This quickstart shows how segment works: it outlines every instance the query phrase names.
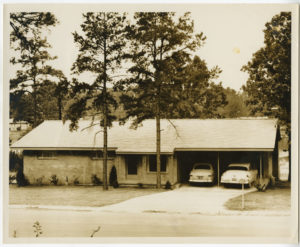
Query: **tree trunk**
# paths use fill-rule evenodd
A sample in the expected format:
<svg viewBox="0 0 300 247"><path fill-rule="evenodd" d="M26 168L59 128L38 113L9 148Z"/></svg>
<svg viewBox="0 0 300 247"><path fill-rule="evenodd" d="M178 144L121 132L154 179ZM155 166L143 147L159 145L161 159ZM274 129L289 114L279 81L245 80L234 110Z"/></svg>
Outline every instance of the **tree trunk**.
<svg viewBox="0 0 300 247"><path fill-rule="evenodd" d="M107 177L107 141L108 143L107 136L107 113L108 115L107 108L107 98L106 83L107 79L106 68L106 55L107 57L106 50L106 39L104 39L104 50L103 48L104 54L104 69L103 73L104 73L103 92L104 107L103 112L103 126L104 130L103 141L103 190L108 190Z"/></svg>
<svg viewBox="0 0 300 247"><path fill-rule="evenodd" d="M37 107L36 103L37 105L36 100L36 95L37 94L33 93L33 96L34 100L33 98L34 104L34 114L33 127L36 127L37 125Z"/></svg>
<svg viewBox="0 0 300 247"><path fill-rule="evenodd" d="M289 157L289 168L288 181L291 182L291 148L290 139L289 141L288 149Z"/></svg>
<svg viewBox="0 0 300 247"><path fill-rule="evenodd" d="M157 172L157 188L160 189L161 187L161 163L160 156L161 140L160 123L160 115L159 102L157 102L156 111L156 154Z"/></svg>
<svg viewBox="0 0 300 247"><path fill-rule="evenodd" d="M103 150L103 190L108 190L107 177L107 115L105 112L104 117L104 130L103 141L104 145ZM105 109L106 107L106 103L104 107Z"/></svg>
<svg viewBox="0 0 300 247"><path fill-rule="evenodd" d="M58 97L58 119L61 120L62 120L62 101L61 97Z"/></svg>
<svg viewBox="0 0 300 247"><path fill-rule="evenodd" d="M34 63L33 66L33 81L32 92L33 96L34 110L34 116L33 127L34 129L37 125L37 81L36 83L37 72L36 63ZM34 53L35 55L35 52Z"/></svg>

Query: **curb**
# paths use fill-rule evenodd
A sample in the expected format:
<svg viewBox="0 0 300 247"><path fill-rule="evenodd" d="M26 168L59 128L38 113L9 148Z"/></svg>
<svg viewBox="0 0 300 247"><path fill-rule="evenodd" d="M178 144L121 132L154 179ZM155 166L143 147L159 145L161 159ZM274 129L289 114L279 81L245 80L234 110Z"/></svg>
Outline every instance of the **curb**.
<svg viewBox="0 0 300 247"><path fill-rule="evenodd" d="M103 207L97 207L79 206L71 206L53 205L23 205L11 204L13 205L9 205L9 209L37 209L60 210L64 210L83 211L95 211L100 209Z"/></svg>
<svg viewBox="0 0 300 247"><path fill-rule="evenodd" d="M110 210L106 207L110 205L99 207L76 206L70 206L48 205L17 205L9 205L9 209L33 209L56 210L63 210L82 211L87 212L96 211L100 211L108 213L144 213L167 214L177 214L198 215L221 216L289 216L292 214L288 211L253 211L223 210L215 211L189 212L160 211L154 210L147 210L134 212L130 211L128 212L124 211L120 211Z"/></svg>

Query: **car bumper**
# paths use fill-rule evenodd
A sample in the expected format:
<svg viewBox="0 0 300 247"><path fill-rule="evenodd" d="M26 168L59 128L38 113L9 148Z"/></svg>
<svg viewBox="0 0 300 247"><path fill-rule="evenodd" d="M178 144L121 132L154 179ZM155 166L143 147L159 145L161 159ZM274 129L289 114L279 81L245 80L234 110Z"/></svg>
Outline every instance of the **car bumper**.
<svg viewBox="0 0 300 247"><path fill-rule="evenodd" d="M213 179L190 179L189 182L192 183L212 183L213 181Z"/></svg>
<svg viewBox="0 0 300 247"><path fill-rule="evenodd" d="M221 183L226 184L242 184L242 183L247 185L248 183L249 185L249 181L244 181L244 182L240 180L231 180L227 179L229 180L221 180Z"/></svg>

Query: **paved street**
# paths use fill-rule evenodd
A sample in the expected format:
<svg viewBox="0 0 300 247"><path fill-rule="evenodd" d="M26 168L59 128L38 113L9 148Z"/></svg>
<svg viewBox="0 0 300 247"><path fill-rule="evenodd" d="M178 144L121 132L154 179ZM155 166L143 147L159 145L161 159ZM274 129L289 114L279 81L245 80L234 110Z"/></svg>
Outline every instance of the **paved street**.
<svg viewBox="0 0 300 247"><path fill-rule="evenodd" d="M43 232L42 237L89 237L92 232L99 226L101 227L100 231L95 234L95 237L112 237L116 236L121 237L147 237L181 237L185 236L192 237L230 237L234 236L247 237L254 237L250 240L255 242L256 237L271 237L270 241L275 242L282 238L287 238L290 234L289 230L290 220L290 216L207 216L196 214L177 214L155 213L115 213L95 211L54 210L42 209L9 209L10 222L9 227L9 234L11 238L16 230L16 237L34 237L33 227L32 226L35 221L39 221L42 227Z"/></svg>

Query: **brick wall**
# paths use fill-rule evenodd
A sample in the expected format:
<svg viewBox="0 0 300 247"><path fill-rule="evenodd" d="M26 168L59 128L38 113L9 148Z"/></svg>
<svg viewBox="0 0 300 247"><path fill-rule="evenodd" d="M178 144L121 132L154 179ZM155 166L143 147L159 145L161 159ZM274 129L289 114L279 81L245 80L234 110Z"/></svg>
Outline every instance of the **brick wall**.
<svg viewBox="0 0 300 247"><path fill-rule="evenodd" d="M103 159L93 159L91 155L87 154L79 154L75 155L63 153L56 152L54 157L50 157L44 158L39 157L38 153L32 153L28 154L24 153L24 174L31 184L36 184L38 179L42 179L42 184L50 184L50 179L52 175L56 175L58 179L58 184L73 184L76 179L80 184L92 184L91 176L94 174L102 181L103 163ZM110 158L108 161L108 175L114 163L114 158Z"/></svg>
<svg viewBox="0 0 300 247"><path fill-rule="evenodd" d="M42 179L42 184L50 184L51 176L56 175L58 179L58 184L62 185L69 184L74 184L74 180L78 180L79 184L92 184L91 175L95 173L102 182L103 163L103 159L94 159L90 152L60 152L62 151L54 152L51 157L41 156L41 152L37 151L26 151L24 154L24 174L31 184L36 184ZM110 157L108 161L108 172L107 177L109 180L109 176L112 166L115 165L117 172L117 176L119 184L124 185L140 184L147 185L156 185L156 172L149 172L149 155L140 155L140 161L137 168L137 175L128 175L126 162L124 155L117 155L114 157ZM167 167L166 172L161 172L161 182L164 186L168 180L172 184L177 183L177 162L170 154L167 158Z"/></svg>

